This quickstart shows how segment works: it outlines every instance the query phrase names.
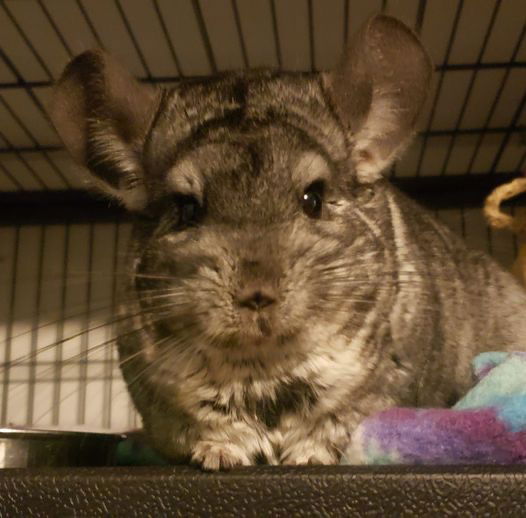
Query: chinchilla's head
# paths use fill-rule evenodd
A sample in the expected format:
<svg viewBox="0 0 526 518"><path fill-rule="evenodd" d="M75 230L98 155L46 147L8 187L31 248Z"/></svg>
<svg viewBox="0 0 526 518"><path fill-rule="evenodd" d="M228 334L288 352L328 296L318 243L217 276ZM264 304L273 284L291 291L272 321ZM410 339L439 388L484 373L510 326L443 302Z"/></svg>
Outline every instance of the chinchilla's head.
<svg viewBox="0 0 526 518"><path fill-rule="evenodd" d="M223 349L233 354L249 355L299 342L305 346L324 339L324 332L352 333L359 329L378 288L372 280L382 266L381 216L384 211L380 176L409 141L426 94L431 72L430 62L414 34L397 20L382 15L371 19L351 43L339 67L331 73L305 75L264 72L234 73L211 79L181 81L179 85L165 90L135 81L102 51L85 52L70 63L56 89L50 116L72 156L90 171L94 186L119 201L137 216L130 282L152 326L150 338L177 346Z"/></svg>

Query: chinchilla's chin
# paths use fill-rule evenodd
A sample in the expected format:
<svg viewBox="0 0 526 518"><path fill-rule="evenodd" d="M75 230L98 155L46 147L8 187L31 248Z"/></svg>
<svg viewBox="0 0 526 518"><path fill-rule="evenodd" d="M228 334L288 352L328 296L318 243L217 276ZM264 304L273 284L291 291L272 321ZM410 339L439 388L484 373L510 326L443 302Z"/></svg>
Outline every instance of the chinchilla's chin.
<svg viewBox="0 0 526 518"><path fill-rule="evenodd" d="M194 345L201 350L214 350L227 351L238 356L248 356L252 357L269 352L289 349L296 340L302 326L285 326L286 321L278 311L259 311L237 310L231 307L232 311L223 311L219 309L202 314L187 310L183 313L174 313L155 322L153 326L149 326L150 331L155 335L151 337L155 342L164 340L172 344L179 344L185 348Z"/></svg>

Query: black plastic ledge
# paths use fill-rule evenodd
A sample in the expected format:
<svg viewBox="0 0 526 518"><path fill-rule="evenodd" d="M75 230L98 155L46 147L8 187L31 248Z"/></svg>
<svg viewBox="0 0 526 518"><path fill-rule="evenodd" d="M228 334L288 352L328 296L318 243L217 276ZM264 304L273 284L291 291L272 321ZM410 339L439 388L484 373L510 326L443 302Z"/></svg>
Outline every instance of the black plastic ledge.
<svg viewBox="0 0 526 518"><path fill-rule="evenodd" d="M227 517L268 516L275 517L312 516L335 517L366 516L394 517L403 516L491 516L524 517L526 513L526 467L364 467L334 466L289 468L283 467L256 467L215 474L205 473L195 468L178 466L157 468L91 468L21 469L0 471L0 516L126 516Z"/></svg>
<svg viewBox="0 0 526 518"><path fill-rule="evenodd" d="M115 202L97 196L88 192L77 190L36 191L0 192L0 226L34 224L112 222L116 220L126 221L131 217ZM497 173L499 174L396 178L391 181L410 196L431 209L482 207L485 198L496 187L505 183L519 175L510 173ZM524 195L518 202L524 204L526 200Z"/></svg>

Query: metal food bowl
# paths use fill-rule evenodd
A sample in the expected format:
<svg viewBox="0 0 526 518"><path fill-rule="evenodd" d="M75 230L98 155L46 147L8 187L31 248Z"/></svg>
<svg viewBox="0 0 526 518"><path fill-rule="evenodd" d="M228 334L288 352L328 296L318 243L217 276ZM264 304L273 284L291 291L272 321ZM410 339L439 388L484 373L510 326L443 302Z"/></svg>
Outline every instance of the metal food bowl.
<svg viewBox="0 0 526 518"><path fill-rule="evenodd" d="M99 466L114 465L116 460L117 446L125 437L120 434L98 433L89 432L42 430L15 428L0 428L0 468L48 467Z"/></svg>

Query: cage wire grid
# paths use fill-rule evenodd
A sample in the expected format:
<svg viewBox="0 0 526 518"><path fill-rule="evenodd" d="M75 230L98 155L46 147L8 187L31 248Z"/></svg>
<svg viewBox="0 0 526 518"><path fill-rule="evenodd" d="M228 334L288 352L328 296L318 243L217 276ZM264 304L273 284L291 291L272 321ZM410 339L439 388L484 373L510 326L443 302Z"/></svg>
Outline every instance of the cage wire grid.
<svg viewBox="0 0 526 518"><path fill-rule="evenodd" d="M88 48L104 47L142 80L167 86L184 78L249 67L271 67L285 70L308 71L328 70L335 65L347 38L375 11L398 16L418 32L436 64L433 89L414 143L390 173L394 182L410 181L417 186L427 180L442 181L470 177L462 185L466 190L490 178L503 181L526 167L525 125L526 73L526 9L522 0L84 0L0 0L0 200L37 199L42 207L55 191L72 197L86 180L69 159L45 115L51 87L69 59ZM102 345L113 337L117 282L130 228L128 223L110 215L79 224L75 217L51 225L46 210L35 216L37 224L0 221L0 403L0 423L43 427L129 429L140 424L119 372L115 348ZM478 207L458 207L436 210L437 215L476 248L490 252L505 266L511 265L517 246L510 234L489 232Z"/></svg>

